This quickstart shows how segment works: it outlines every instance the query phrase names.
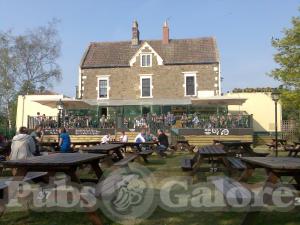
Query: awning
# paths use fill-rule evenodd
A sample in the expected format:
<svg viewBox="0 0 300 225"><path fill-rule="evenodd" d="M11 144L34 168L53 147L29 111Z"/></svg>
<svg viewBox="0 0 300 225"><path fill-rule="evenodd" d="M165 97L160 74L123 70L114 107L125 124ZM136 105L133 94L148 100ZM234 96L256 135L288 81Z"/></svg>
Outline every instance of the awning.
<svg viewBox="0 0 300 225"><path fill-rule="evenodd" d="M248 99L244 98L237 98L225 96L212 96L214 97L199 98L195 98L191 100L193 106L194 105L241 105Z"/></svg>
<svg viewBox="0 0 300 225"><path fill-rule="evenodd" d="M61 100L63 103L65 109L85 109L90 107L92 106L84 101L72 99L66 98L65 99L61 99ZM43 105L53 108L57 108L57 104L59 100L35 100L35 102L37 102Z"/></svg>

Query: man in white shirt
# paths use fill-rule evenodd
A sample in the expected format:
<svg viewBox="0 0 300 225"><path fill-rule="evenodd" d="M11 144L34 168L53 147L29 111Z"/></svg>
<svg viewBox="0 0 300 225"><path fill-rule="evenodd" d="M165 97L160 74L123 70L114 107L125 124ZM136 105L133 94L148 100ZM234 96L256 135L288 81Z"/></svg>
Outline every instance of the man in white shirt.
<svg viewBox="0 0 300 225"><path fill-rule="evenodd" d="M125 133L125 131L122 131L122 134L119 139L120 142L124 143L128 142L128 137Z"/></svg>
<svg viewBox="0 0 300 225"><path fill-rule="evenodd" d="M142 129L141 133L138 134L135 138L134 142L136 143L136 147L137 147L140 152L141 150L141 146L140 144L145 142L145 137L144 139L145 135L145 131L143 130Z"/></svg>
<svg viewBox="0 0 300 225"><path fill-rule="evenodd" d="M101 144L107 144L110 140L110 134L107 134L103 136L101 140Z"/></svg>

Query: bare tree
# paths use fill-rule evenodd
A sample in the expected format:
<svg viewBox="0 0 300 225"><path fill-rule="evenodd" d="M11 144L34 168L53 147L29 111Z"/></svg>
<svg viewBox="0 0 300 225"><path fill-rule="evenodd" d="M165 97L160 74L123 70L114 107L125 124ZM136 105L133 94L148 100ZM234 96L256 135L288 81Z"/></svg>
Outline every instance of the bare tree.
<svg viewBox="0 0 300 225"><path fill-rule="evenodd" d="M17 75L18 73L17 82L21 94L26 94L35 92L40 86L47 87L51 86L51 85L54 80L59 81L61 78L61 71L60 67L57 62L58 57L59 58L61 50L61 42L58 35L58 31L56 27L58 20L54 20L46 26L39 27L33 30L28 30L24 35L20 35L16 37L15 42L15 53L17 57L18 62L18 66Z"/></svg>

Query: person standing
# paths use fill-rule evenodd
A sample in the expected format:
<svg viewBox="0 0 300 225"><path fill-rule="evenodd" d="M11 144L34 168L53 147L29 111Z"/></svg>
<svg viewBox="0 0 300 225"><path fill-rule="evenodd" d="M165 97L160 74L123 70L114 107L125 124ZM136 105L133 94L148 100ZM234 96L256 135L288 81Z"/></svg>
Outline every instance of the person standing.
<svg viewBox="0 0 300 225"><path fill-rule="evenodd" d="M166 153L165 152L167 149L169 145L168 138L168 136L161 130L159 128L157 132L158 136L158 143L157 150L159 155L163 157L166 157Z"/></svg>
<svg viewBox="0 0 300 225"><path fill-rule="evenodd" d="M35 130L31 132L30 136L32 137L34 141L36 146L36 150L35 155L36 156L40 155L41 145L41 144L43 137L43 129L41 125L36 125L35 128Z"/></svg>
<svg viewBox="0 0 300 225"><path fill-rule="evenodd" d="M18 134L13 137L11 147L11 152L9 158L11 160L26 159L30 157L33 157L36 151L36 147L35 143L33 139L29 134L28 136L28 131L26 127L20 127L19 132Z"/></svg>
<svg viewBox="0 0 300 225"><path fill-rule="evenodd" d="M71 141L70 136L67 132L65 128L66 127L63 127L59 129L59 142L60 152L63 153L67 153L71 152Z"/></svg>

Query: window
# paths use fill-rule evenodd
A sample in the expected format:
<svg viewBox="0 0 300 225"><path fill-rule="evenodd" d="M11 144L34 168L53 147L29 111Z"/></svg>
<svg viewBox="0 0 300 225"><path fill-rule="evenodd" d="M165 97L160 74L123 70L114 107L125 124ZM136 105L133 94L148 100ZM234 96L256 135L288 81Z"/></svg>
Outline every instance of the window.
<svg viewBox="0 0 300 225"><path fill-rule="evenodd" d="M194 74L185 74L185 96L196 96L196 75Z"/></svg>
<svg viewBox="0 0 300 225"><path fill-rule="evenodd" d="M98 99L108 99L109 97L109 78L107 77L99 77L98 80Z"/></svg>
<svg viewBox="0 0 300 225"><path fill-rule="evenodd" d="M152 77L150 76L141 76L140 79L141 96L141 98L151 98L152 96Z"/></svg>
<svg viewBox="0 0 300 225"><path fill-rule="evenodd" d="M150 54L141 54L140 63L141 67L151 67L152 65L152 55Z"/></svg>

